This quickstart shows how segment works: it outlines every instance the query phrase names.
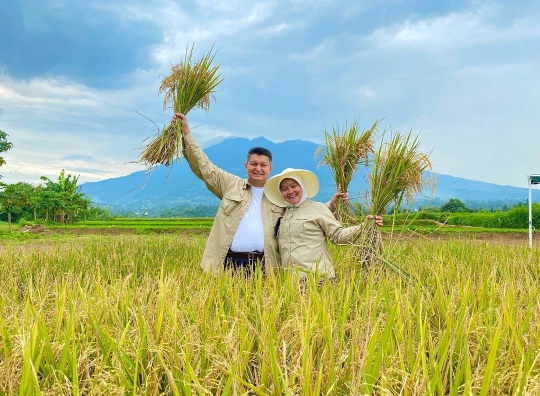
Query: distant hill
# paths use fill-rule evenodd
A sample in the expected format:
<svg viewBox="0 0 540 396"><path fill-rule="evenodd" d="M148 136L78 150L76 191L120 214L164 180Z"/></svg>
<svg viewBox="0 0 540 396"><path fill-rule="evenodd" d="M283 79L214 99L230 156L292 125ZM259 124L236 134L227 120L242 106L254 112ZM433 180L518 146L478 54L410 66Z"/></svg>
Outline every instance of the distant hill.
<svg viewBox="0 0 540 396"><path fill-rule="evenodd" d="M218 205L218 199L209 192L203 182L193 175L184 158L170 167L160 166L150 176L144 171L135 172L121 177L95 182L82 183L81 190L90 196L95 205L110 206L112 210L124 210L164 209L189 204ZM231 173L245 177L244 164L248 150L255 146L261 146L270 150L273 155L273 175L289 167L308 169L316 173L320 181L320 191L315 200L325 202L335 193L335 187L330 169L325 166L318 167L319 158L313 157L318 145L312 142L300 140L291 140L277 144L261 137L251 140L244 138L229 138L204 150L207 155L214 164ZM528 189L499 185L439 174L435 174L438 181L434 197L428 201L420 199L418 205L440 206L451 198L457 198L466 203L468 207L496 207L505 205L510 206L520 202L526 202L528 197ZM360 199L367 188L365 177L360 175L350 184L349 196ZM540 200L540 190L533 191L535 201Z"/></svg>

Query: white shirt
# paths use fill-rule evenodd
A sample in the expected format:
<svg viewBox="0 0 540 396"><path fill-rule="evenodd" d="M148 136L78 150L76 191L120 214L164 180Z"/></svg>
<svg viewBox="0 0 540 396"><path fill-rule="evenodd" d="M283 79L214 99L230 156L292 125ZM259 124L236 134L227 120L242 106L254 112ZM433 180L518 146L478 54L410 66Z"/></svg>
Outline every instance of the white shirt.
<svg viewBox="0 0 540 396"><path fill-rule="evenodd" d="M264 237L262 221L262 212L261 207L263 192L263 187L256 187L252 186L252 199L248 209L241 221L231 244L230 250L237 252L250 252L255 251L264 252Z"/></svg>

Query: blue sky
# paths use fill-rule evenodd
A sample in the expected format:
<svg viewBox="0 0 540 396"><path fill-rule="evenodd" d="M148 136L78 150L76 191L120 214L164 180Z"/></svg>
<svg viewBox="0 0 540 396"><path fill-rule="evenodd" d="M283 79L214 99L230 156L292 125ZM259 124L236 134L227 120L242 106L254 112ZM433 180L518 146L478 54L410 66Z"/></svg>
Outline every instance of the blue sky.
<svg viewBox="0 0 540 396"><path fill-rule="evenodd" d="M158 90L162 78L170 72L170 65L180 62L187 46L194 44L196 58L214 47L224 80L208 115L199 110L188 114L194 135L204 148L232 135L250 138L262 136L275 142L298 138L323 144L325 129L357 119L363 128L382 118L382 129L419 134L422 150L430 153L434 172L493 183L527 187L526 174L540 172L540 1L354 1L331 0L251 1L229 0L80 1L66 0L31 1L13 0L0 2L0 129L8 133L14 148L2 155L8 163L0 168L4 183L23 181L38 184L41 175L56 179L61 170L80 176L79 182L96 181L124 175L144 168L135 162L147 138L157 133L153 122L160 126L170 121L171 109L163 110Z"/></svg>

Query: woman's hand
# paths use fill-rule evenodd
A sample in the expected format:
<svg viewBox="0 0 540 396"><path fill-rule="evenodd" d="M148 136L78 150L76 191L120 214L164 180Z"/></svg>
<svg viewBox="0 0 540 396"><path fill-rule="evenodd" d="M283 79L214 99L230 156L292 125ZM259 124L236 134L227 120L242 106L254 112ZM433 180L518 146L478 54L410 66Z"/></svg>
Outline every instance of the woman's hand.
<svg viewBox="0 0 540 396"><path fill-rule="evenodd" d="M333 196L329 202L329 208L333 213L336 209L339 198L341 198L345 204L349 205L349 201L348 194L345 192L338 192L333 195Z"/></svg>
<svg viewBox="0 0 540 396"><path fill-rule="evenodd" d="M381 216L366 215L366 220L374 220L377 226L383 226L383 217Z"/></svg>

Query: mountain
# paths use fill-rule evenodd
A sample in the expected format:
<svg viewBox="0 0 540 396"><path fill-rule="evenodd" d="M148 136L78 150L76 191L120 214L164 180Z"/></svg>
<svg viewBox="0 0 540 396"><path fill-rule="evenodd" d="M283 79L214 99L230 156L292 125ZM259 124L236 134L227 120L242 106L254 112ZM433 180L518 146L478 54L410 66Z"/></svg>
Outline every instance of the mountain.
<svg viewBox="0 0 540 396"><path fill-rule="evenodd" d="M145 171L134 172L125 176L94 182L88 182L81 185L81 191L89 195L96 206L110 206L112 211L119 210L164 209L182 205L217 205L220 201L207 190L205 184L192 173L185 159L181 159L170 167L160 166L150 174ZM317 167L321 156L315 159L315 151L319 146L312 142L300 140L291 140L277 144L261 137L251 140L244 138L229 138L204 150L211 161L222 169L245 178L244 162L249 149L256 146L263 146L273 153L273 170L271 174L276 174L289 167L307 169L316 173L320 181L320 192L314 199L325 203L335 192L331 170L326 166ZM426 204L439 206L452 198L457 198L466 203L468 207L514 205L520 202L526 202L528 198L528 189L499 185L439 174L435 174L438 183L433 199L418 199L418 205L422 206ZM366 178L360 175L350 184L349 193L352 199L360 199L367 188ZM534 200L540 199L540 190L534 192Z"/></svg>

